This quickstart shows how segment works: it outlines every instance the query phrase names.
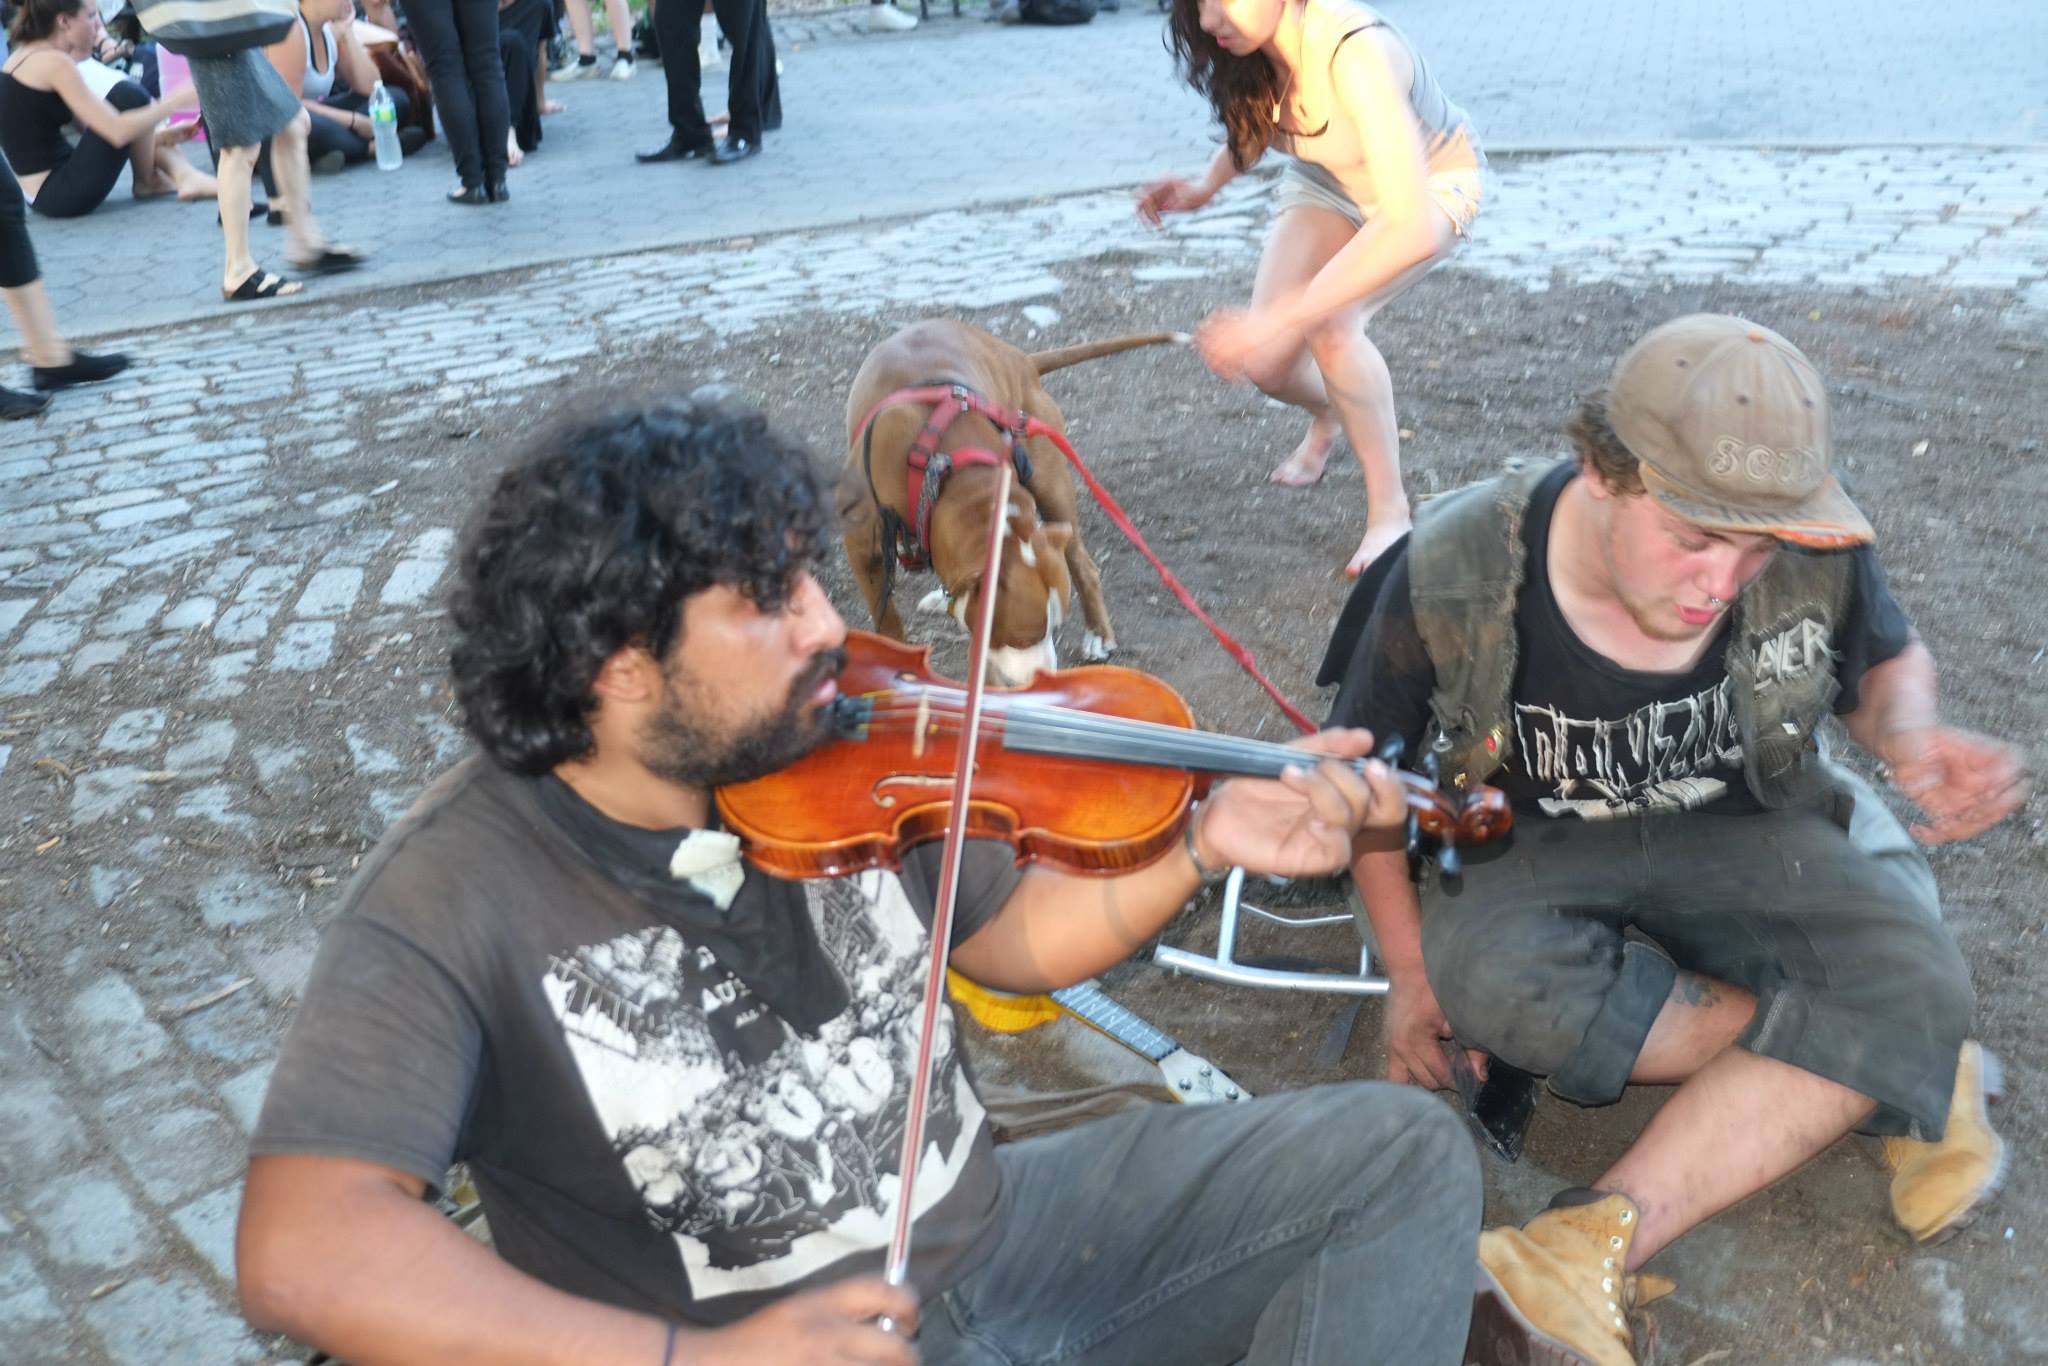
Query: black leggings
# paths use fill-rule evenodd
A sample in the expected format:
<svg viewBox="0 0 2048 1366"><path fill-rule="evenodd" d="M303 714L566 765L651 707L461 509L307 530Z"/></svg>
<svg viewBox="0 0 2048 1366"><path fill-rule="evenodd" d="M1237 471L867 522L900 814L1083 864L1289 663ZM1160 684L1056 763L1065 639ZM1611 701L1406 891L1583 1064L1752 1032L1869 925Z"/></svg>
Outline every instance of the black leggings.
<svg viewBox="0 0 2048 1366"><path fill-rule="evenodd" d="M310 125L308 145L309 162L331 151L341 151L347 164L361 163L374 155L374 139L357 136L345 123L309 109ZM338 85L329 96L317 102L331 108L367 115L368 98ZM397 127L406 126L410 115L410 97L406 91L388 86L386 90L394 102Z"/></svg>
<svg viewBox="0 0 2048 1366"><path fill-rule="evenodd" d="M0 288L13 289L34 283L40 276L26 224L25 200L16 177L4 157L0 157Z"/></svg>
<svg viewBox="0 0 2048 1366"><path fill-rule="evenodd" d="M129 161L129 149L110 144L94 132L86 131L68 158L47 174L32 205L37 213L52 218L75 218L89 213L106 201ZM122 79L110 89L104 99L116 109L125 112L142 108L151 103L147 94L134 80Z"/></svg>
<svg viewBox="0 0 2048 1366"><path fill-rule="evenodd" d="M407 20L427 66L434 100L446 131L461 182L466 188L504 181L507 172L509 110L504 68L499 46L497 0L410 0L406 7Z"/></svg>

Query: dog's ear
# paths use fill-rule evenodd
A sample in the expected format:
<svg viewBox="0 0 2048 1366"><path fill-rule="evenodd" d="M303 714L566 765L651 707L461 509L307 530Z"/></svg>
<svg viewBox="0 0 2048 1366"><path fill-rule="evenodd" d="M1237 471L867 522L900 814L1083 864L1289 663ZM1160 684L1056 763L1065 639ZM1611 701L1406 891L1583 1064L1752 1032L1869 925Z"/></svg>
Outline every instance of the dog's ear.
<svg viewBox="0 0 2048 1366"><path fill-rule="evenodd" d="M1050 522L1042 525L1040 530L1048 546L1054 551L1064 554L1074 535L1074 527L1072 523L1064 522Z"/></svg>

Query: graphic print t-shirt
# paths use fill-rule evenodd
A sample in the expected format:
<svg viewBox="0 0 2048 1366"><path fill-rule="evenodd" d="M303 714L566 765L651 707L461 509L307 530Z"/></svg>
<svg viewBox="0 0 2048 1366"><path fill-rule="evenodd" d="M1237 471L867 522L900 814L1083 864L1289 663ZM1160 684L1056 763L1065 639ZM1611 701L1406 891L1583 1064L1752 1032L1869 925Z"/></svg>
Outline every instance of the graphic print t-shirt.
<svg viewBox="0 0 2048 1366"><path fill-rule="evenodd" d="M272 1079L252 1152L355 1157L409 1173L438 1188L453 1161L468 1162L501 1256L569 1293L702 1324L729 1322L796 1288L879 1270L895 1217L901 1144L939 858L937 845L913 851L900 872L791 883L730 863L651 894L645 868L620 866L652 833L614 826L587 806L570 822L533 781L471 759L443 778L371 854L327 935ZM916 1195L911 1280L928 1294L950 1285L985 1256L1005 1200L981 1107L960 1068L944 1011ZM1019 877L1007 846L969 841L954 939L968 938L998 910Z"/></svg>
<svg viewBox="0 0 2048 1366"><path fill-rule="evenodd" d="M1758 809L1742 772L1743 754L1725 662L1729 632L1727 620L1693 667L1679 674L1626 670L1585 644L1569 626L1551 591L1546 555L1552 511L1577 467L1565 462L1536 487L1524 524L1525 576L1517 608L1518 662L1511 692L1512 754L1492 779L1521 814L1607 819L1660 811L1699 810L1728 814ZM1328 723L1370 727L1377 736L1401 735L1413 754L1426 729L1435 672L1414 622L1405 544L1389 564L1370 618L1353 651ZM1869 548L1853 550L1855 575L1848 608L1834 641L1804 640L1784 657L1800 667L1831 669L1840 688L1834 710L1845 715L1859 705L1862 674L1905 649L1911 630Z"/></svg>

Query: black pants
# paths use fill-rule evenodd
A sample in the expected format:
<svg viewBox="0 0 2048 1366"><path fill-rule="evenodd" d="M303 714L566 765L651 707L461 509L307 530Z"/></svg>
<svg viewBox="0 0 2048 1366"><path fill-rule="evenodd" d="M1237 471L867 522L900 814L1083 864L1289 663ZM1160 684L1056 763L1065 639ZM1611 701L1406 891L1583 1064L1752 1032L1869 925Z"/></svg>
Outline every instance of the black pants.
<svg viewBox="0 0 2048 1366"><path fill-rule="evenodd" d="M34 283L40 276L26 224L26 204L17 179L4 157L0 157L0 288L11 289Z"/></svg>
<svg viewBox="0 0 2048 1366"><path fill-rule="evenodd" d="M71 218L86 215L106 201L129 161L129 149L112 145L92 131L85 131L69 158L48 173L37 193L33 208L41 215L54 218ZM126 79L117 82L104 97L113 107L124 112L142 108L151 102L140 84Z"/></svg>
<svg viewBox="0 0 2048 1366"><path fill-rule="evenodd" d="M316 160L330 151L341 151L347 164L357 164L374 156L374 138L357 135L344 123L309 109L310 125L308 141L308 161ZM367 114L369 101L367 96L357 94L338 84L329 96L316 102L328 107L351 113ZM387 86L387 91L394 102L397 126L404 128L410 117L410 97L405 90Z"/></svg>
<svg viewBox="0 0 2048 1366"><path fill-rule="evenodd" d="M781 127L781 113L773 43L764 0L713 0L714 15L728 42L730 136L758 142L764 130ZM703 17L699 0L665 0L655 8L655 29L664 64L672 136L681 143L702 146L713 141L700 96L701 71L698 56Z"/></svg>
<svg viewBox="0 0 2048 1366"><path fill-rule="evenodd" d="M498 10L494 0L409 0L406 17L426 65L434 97L464 187L504 181L507 168L507 145L510 117L504 66L501 54Z"/></svg>
<svg viewBox="0 0 2048 1366"><path fill-rule="evenodd" d="M537 77L540 65L540 47L554 19L550 0L515 0L499 12L500 46L509 103L511 128L522 151L532 151L543 140Z"/></svg>

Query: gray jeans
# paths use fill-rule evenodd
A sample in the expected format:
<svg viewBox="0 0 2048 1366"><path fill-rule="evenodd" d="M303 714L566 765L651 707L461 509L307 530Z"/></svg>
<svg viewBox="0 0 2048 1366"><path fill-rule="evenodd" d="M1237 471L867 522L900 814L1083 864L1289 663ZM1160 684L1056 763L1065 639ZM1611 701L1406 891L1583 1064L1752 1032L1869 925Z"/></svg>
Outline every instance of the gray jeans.
<svg viewBox="0 0 2048 1366"><path fill-rule="evenodd" d="M1913 842L1867 784L1840 771L1844 802L1805 807L1738 815L1678 814L1599 822L1534 818L1521 822L1508 844L1468 849L1461 884L1423 892L1422 948L1430 985L1460 1040L1548 1078L1553 1092L1583 1105L1616 1100L1681 968L1741 987L1757 995L1757 1012L1737 1044L1849 1087L1879 1102L1864 1131L1938 1139L1944 1131L1960 1046L1968 1033L1974 1000L1967 967L1941 919L1932 873Z"/></svg>
<svg viewBox="0 0 2048 1366"><path fill-rule="evenodd" d="M918 1345L926 1366L1228 1366L1354 1366L1364 1359L1415 1366L1456 1366L1468 1336L1482 1192L1474 1149L1456 1113L1415 1088L1351 1081L1227 1106L1156 1105L997 1149L1013 1198L998 1248L987 1263L924 1306Z"/></svg>

